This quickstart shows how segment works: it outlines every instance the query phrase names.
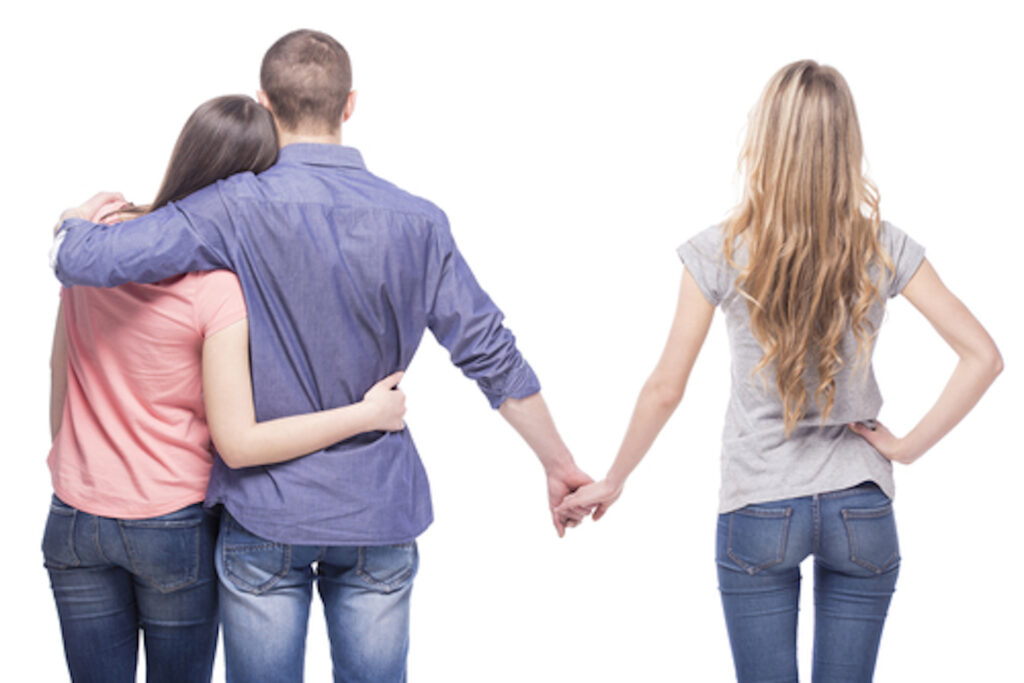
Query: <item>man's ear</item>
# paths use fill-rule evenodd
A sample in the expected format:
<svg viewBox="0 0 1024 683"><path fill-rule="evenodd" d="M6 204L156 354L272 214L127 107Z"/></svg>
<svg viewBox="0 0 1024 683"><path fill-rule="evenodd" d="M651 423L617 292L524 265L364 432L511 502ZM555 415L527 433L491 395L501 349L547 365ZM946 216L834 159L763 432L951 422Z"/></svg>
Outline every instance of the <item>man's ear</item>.
<svg viewBox="0 0 1024 683"><path fill-rule="evenodd" d="M348 96L343 110L342 121L344 124L350 118L355 108L357 93L355 90L351 90Z"/></svg>
<svg viewBox="0 0 1024 683"><path fill-rule="evenodd" d="M257 100L261 105L273 113L273 109L270 103L269 97L267 96L266 92L262 90L258 90L256 94Z"/></svg>

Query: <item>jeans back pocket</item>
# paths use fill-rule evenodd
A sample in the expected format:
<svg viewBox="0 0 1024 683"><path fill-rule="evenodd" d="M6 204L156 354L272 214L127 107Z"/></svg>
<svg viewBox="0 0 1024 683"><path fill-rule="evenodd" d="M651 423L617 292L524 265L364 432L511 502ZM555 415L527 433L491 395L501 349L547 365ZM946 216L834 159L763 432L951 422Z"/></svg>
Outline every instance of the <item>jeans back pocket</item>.
<svg viewBox="0 0 1024 683"><path fill-rule="evenodd" d="M405 586L415 575L418 564L418 550L415 542L401 544L378 546L364 546L359 548L356 572L365 583L378 592L391 593Z"/></svg>
<svg viewBox="0 0 1024 683"><path fill-rule="evenodd" d="M748 507L729 513L729 516L725 551L729 559L742 570L751 575L783 562L785 554L792 508L788 507L762 508L758 507Z"/></svg>
<svg viewBox="0 0 1024 683"><path fill-rule="evenodd" d="M219 543L223 569L226 576L236 588L247 593L258 594L266 592L287 575L291 567L291 546L264 539L249 532L225 511L222 520Z"/></svg>
<svg viewBox="0 0 1024 683"><path fill-rule="evenodd" d="M892 505L888 504L874 508L849 508L840 510L849 541L850 561L876 574L880 574L897 566L900 560L897 534Z"/></svg>
<svg viewBox="0 0 1024 683"><path fill-rule="evenodd" d="M74 549L74 533L77 510L65 504L54 496L51 503L44 532L42 547L44 558L44 566L49 569L68 569L79 565L80 561Z"/></svg>
<svg viewBox="0 0 1024 683"><path fill-rule="evenodd" d="M198 581L201 558L201 542L203 541L205 514L199 505L194 505L159 517L135 520L117 520L133 573L162 593L173 592Z"/></svg>

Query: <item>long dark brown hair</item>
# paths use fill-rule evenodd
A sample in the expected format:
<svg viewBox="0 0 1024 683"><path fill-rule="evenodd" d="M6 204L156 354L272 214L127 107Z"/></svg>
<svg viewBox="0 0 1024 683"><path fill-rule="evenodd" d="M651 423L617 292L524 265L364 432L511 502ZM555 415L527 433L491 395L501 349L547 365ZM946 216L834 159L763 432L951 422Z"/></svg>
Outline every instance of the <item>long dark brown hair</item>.
<svg viewBox="0 0 1024 683"><path fill-rule="evenodd" d="M206 186L236 173L248 171L258 173L270 167L276 160L278 149L276 133L270 113L250 97L242 95L228 95L211 99L198 107L187 120L177 140L159 191L151 204L144 206L131 206L119 210L129 218L158 209L170 202L179 200Z"/></svg>

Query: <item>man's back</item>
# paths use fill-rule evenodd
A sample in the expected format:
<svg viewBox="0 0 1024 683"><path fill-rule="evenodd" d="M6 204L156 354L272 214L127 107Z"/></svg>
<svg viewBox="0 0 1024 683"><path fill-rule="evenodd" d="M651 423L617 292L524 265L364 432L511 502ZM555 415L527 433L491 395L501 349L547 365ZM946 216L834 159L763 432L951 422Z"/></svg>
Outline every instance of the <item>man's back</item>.
<svg viewBox="0 0 1024 683"><path fill-rule="evenodd" d="M355 403L380 378L408 366L426 328L430 328L466 375L477 380L495 408L504 398L529 396L540 390L536 377L515 348L513 335L501 325L502 314L479 287L453 243L444 214L431 203L410 195L367 172L356 149L326 144L296 144L283 147L277 164L259 176L242 173L128 225L117 246L152 233L158 241L157 251L117 264L118 278L162 277L182 269L232 268L241 280L249 315L253 386L258 421ZM216 461L207 501L224 504L245 527L268 539L307 545L359 545L412 541L432 519L427 477L407 429L401 432L364 434L320 452L280 465L233 470ZM83 245L62 248L62 270L84 272L73 262ZM89 264L84 271L105 275L104 264ZM160 229L176 233L170 239Z"/></svg>

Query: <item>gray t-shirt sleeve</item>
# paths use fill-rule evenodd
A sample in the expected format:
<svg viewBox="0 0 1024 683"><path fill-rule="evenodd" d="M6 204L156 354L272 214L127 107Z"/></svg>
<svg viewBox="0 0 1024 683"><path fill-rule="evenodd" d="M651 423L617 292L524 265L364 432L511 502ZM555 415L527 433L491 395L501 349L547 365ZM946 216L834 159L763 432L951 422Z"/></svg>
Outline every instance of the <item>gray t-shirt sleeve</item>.
<svg viewBox="0 0 1024 683"><path fill-rule="evenodd" d="M888 284L888 297L894 297L901 293L922 263L925 257L924 247L909 237L906 233L887 222L882 221L880 228L879 237L881 245L892 260L894 269Z"/></svg>
<svg viewBox="0 0 1024 683"><path fill-rule="evenodd" d="M698 234L677 248L677 254L693 277L705 298L714 306L719 305L731 286L727 264L722 250L723 236L720 226L712 226Z"/></svg>

